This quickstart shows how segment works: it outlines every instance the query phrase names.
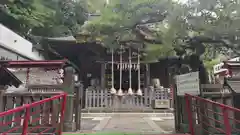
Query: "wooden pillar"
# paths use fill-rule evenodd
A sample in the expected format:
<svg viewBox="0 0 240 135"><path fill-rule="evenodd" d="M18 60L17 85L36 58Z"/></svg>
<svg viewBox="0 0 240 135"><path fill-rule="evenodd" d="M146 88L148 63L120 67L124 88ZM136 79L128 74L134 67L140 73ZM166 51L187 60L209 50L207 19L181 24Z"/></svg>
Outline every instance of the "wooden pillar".
<svg viewBox="0 0 240 135"><path fill-rule="evenodd" d="M145 79L146 77L145 82L145 88L149 87L150 85L150 65L149 64L145 64L145 70L146 68L145 73Z"/></svg>
<svg viewBox="0 0 240 135"><path fill-rule="evenodd" d="M104 90L105 90L105 70L106 72L105 68L106 64L105 63L101 63L101 89Z"/></svg>
<svg viewBox="0 0 240 135"><path fill-rule="evenodd" d="M74 78L74 74L75 70L71 67L66 67L68 68L65 68L64 80L63 85L63 90L68 94L66 106L64 123L63 130L65 132L71 132L76 130L76 126L75 122L71 122L73 121L73 116L74 100L73 96L74 94L74 89L75 85Z"/></svg>
<svg viewBox="0 0 240 135"><path fill-rule="evenodd" d="M4 95L6 88L4 86L0 86L0 112L3 112L4 110ZM4 119L0 117L0 124L3 120Z"/></svg>
<svg viewBox="0 0 240 135"><path fill-rule="evenodd" d="M238 93L234 94L233 93L232 100L233 100L232 103L233 101L233 106L236 108L240 109L240 103L239 105L240 101L240 94ZM239 122L240 118L240 114L238 112L234 112L234 119L238 120ZM240 128L240 123L235 122L234 125L236 126L233 128L238 129Z"/></svg>
<svg viewBox="0 0 240 135"><path fill-rule="evenodd" d="M175 109L174 113L175 127L176 132L180 132L181 128L181 119L180 104L181 104L179 100L179 97L177 95L177 89L176 80L172 78L174 78L172 74L171 73L171 78L173 79L172 83L173 87L173 96L174 102L173 100L174 104L173 102L174 106L174 111Z"/></svg>

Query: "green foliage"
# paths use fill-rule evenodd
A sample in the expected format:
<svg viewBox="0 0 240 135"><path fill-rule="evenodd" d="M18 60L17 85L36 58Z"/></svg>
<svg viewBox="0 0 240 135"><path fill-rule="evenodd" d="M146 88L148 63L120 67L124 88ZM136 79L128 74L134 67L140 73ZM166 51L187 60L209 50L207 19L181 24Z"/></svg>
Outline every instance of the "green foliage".
<svg viewBox="0 0 240 135"><path fill-rule="evenodd" d="M89 13L97 13L97 12L102 10L106 5L106 1L104 0L88 0L86 1L82 0L82 3L86 3L85 4Z"/></svg>
<svg viewBox="0 0 240 135"><path fill-rule="evenodd" d="M117 41L129 41L131 40L143 42L148 46L146 49L147 55L146 59L151 60L170 55L174 55L174 49L181 50L186 54L183 55L190 55L194 53L198 53L202 51L200 45L190 45L185 38L191 38L197 36L201 36L210 37L210 38L224 41L224 43L210 43L204 44L205 52L202 57L208 66L213 64L212 59L216 59L219 54L230 55L228 52L230 48L236 52L240 49L239 43L240 35L239 31L240 27L239 23L240 7L238 0L208 0L190 1L186 4L180 4L165 0L158 1L154 0L127 0L123 1L115 0L111 0L109 5L99 8L101 16L90 21L83 26L83 31L91 35L91 39L97 39L109 47L117 47L118 45ZM147 41L160 40L161 42L155 43L149 42ZM186 47L190 49L185 50Z"/></svg>
<svg viewBox="0 0 240 135"><path fill-rule="evenodd" d="M211 60L207 61L209 60L204 60L204 64L207 70L211 71L214 65L218 64L221 62L217 59L213 59L215 60Z"/></svg>
<svg viewBox="0 0 240 135"><path fill-rule="evenodd" d="M76 33L80 28L86 19L85 10L82 6L80 2L71 1L65 0L23 0L25 1L19 0L5 0L1 7L2 12L0 14L1 20L0 18L0 23L1 23L23 35L29 34L31 31L31 34L42 36L57 36L70 35Z"/></svg>
<svg viewBox="0 0 240 135"><path fill-rule="evenodd" d="M188 24L192 29L189 29L200 35L211 38L215 40L222 40L224 43L211 43L205 44L205 52L203 57L205 62L206 67L209 68L220 61L216 60L220 53L228 57L233 57L231 56L239 55L240 44L239 39L240 33L239 29L240 29L239 23L240 11L240 5L239 1L235 0L201 0L196 2L192 2L188 11L189 15L187 18Z"/></svg>
<svg viewBox="0 0 240 135"><path fill-rule="evenodd" d="M5 8L2 8L1 18L1 22L13 29L16 30L21 33L21 32L26 33L31 29L35 27L42 27L46 21L47 20L49 19L52 12L49 8L45 7L37 0L27 0L23 1L17 0L8 0L5 6ZM12 23L11 21L15 20Z"/></svg>
<svg viewBox="0 0 240 135"><path fill-rule="evenodd" d="M174 50L181 50L186 56L194 53L198 53L201 45L195 44L191 46L186 39L198 36L203 36L224 41L224 43L204 43L205 50L202 57L208 66L212 64L212 59L216 59L219 54L232 56L229 50L230 47L235 54L239 54L240 45L240 18L240 6L238 0L204 0L190 1L186 4L181 4L168 0L109 0L109 5L103 0L80 0L76 1L62 0L0 0L0 22L23 35L32 34L42 36L60 36L80 34L84 38L79 38L79 42L86 41L95 41L100 42L107 47L112 48L118 48L120 43L125 43L129 41L134 42L139 42L143 43L147 46L144 51L148 54L144 59L151 61L163 57L171 55L176 55ZM87 13L98 14L101 16L92 17L89 21L85 22L89 17Z"/></svg>
<svg viewBox="0 0 240 135"><path fill-rule="evenodd" d="M144 61L155 61L159 59L160 58L168 56L173 56L174 54L173 48L170 46L161 45L155 44L147 44L147 47L145 51L146 51L147 55L144 59Z"/></svg>
<svg viewBox="0 0 240 135"><path fill-rule="evenodd" d="M167 13L171 13L172 11L173 5L171 1L165 0L158 1L154 0L126 0L122 1L116 0L110 0L110 3L103 8L99 9L101 16L91 20L86 23L82 28L82 32L92 36L88 37L92 40L93 39L103 43L106 46L112 48L118 48L120 43L130 41L141 42L145 44L150 48L154 46L159 46L155 49L157 50L151 49L144 50L149 54L145 59L155 59L164 55L168 55L173 53L165 53L168 52L172 52L171 42L167 42L163 44L160 41L164 38L161 34L169 31L165 27L163 23L161 23L165 18ZM162 29L157 29L157 27L162 27ZM159 55L159 51L161 51L161 55ZM167 47L163 46L167 45Z"/></svg>

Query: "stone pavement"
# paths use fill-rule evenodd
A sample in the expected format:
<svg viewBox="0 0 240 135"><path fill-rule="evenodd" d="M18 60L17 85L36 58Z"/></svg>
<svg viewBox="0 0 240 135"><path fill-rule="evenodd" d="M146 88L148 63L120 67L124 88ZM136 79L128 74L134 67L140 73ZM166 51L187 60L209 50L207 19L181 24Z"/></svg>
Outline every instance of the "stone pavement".
<svg viewBox="0 0 240 135"><path fill-rule="evenodd" d="M143 134L141 133L148 134L163 134L174 133L174 121L173 114L171 113L83 113L82 118L82 131L85 132L99 132L126 133L136 133Z"/></svg>

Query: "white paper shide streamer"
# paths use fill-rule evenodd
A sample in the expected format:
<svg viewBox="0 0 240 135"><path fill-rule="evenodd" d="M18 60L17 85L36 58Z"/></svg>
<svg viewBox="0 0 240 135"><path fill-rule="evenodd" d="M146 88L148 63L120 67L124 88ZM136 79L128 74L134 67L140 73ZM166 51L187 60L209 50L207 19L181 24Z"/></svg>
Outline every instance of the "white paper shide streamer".
<svg viewBox="0 0 240 135"><path fill-rule="evenodd" d="M129 86L128 93L129 95L133 95L132 84L132 73L131 75L132 70L131 72L132 65L131 58L132 60L131 53L131 48L129 48Z"/></svg>
<svg viewBox="0 0 240 135"><path fill-rule="evenodd" d="M119 96L123 96L122 83L122 64L123 66L122 61L122 46L121 44L120 57L120 72L119 70L120 74L120 84L119 82L120 86L118 92L117 96L118 95Z"/></svg>
<svg viewBox="0 0 240 135"><path fill-rule="evenodd" d="M114 58L113 53L114 53L112 48L112 72L111 70L112 74L112 88L110 90L111 95L112 94L116 94L116 89L114 87Z"/></svg>
<svg viewBox="0 0 240 135"><path fill-rule="evenodd" d="M141 83L140 76L140 53L138 48L138 63L137 61L138 65L137 63L138 69L138 87L137 94L138 96L142 96L142 93L140 83Z"/></svg>

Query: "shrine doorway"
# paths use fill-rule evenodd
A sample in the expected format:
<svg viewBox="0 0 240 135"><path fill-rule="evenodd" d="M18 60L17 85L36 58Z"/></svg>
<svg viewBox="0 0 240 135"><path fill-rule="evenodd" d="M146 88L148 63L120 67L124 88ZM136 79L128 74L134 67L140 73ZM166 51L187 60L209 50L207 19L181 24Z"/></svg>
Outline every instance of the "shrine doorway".
<svg viewBox="0 0 240 135"><path fill-rule="evenodd" d="M109 90L110 90L112 86L112 78L113 76L114 77L113 82L114 80L114 88L117 90L121 89L120 88L120 71L119 66L118 64L114 64L114 75L112 76L111 65L112 64L106 64L105 69L105 80L106 83L105 88ZM127 92L130 86L130 79L129 65L126 63L125 62L126 67L123 71L122 69L122 80L121 84L123 92ZM131 75L131 87L134 93L135 92L138 90L139 81L138 80L139 77L138 74L138 70L136 65L135 62L132 66ZM145 65L141 65L140 76L140 85L141 89L144 89L145 84L144 83L146 80L146 72Z"/></svg>
<svg viewBox="0 0 240 135"><path fill-rule="evenodd" d="M122 88L125 93L129 88L129 71L123 71L122 74ZM133 91L136 91L138 88L138 75L137 71L131 71L132 77L131 82L132 80L132 87ZM118 70L115 71L114 80L114 87L118 90L120 87L120 74Z"/></svg>

